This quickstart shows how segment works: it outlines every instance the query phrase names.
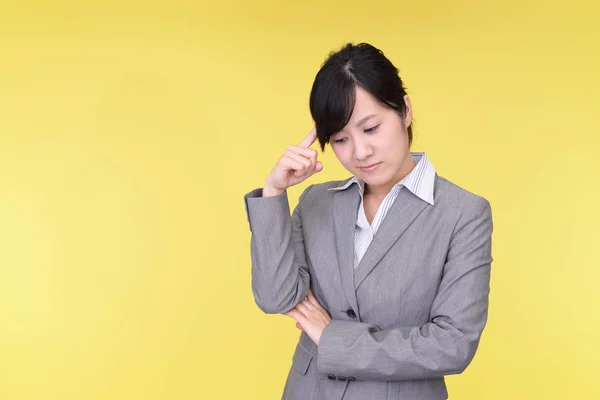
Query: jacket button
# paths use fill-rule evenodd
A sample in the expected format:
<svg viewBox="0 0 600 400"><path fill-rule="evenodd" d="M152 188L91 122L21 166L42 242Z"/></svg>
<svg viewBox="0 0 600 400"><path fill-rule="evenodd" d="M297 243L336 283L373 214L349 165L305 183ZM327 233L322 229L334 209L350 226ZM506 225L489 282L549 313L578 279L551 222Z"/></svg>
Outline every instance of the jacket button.
<svg viewBox="0 0 600 400"><path fill-rule="evenodd" d="M356 318L357 316L355 312L353 311L355 310L350 309L346 311L347 316L351 318Z"/></svg>
<svg viewBox="0 0 600 400"><path fill-rule="evenodd" d="M350 381L356 381L356 378L354 377L348 377L347 380Z"/></svg>
<svg viewBox="0 0 600 400"><path fill-rule="evenodd" d="M330 374L326 376L328 377L327 378L330 380L336 380L336 376L331 374Z"/></svg>
<svg viewBox="0 0 600 400"><path fill-rule="evenodd" d="M343 376L339 376L337 379L340 381L342 381L342 382L347 380L347 378Z"/></svg>

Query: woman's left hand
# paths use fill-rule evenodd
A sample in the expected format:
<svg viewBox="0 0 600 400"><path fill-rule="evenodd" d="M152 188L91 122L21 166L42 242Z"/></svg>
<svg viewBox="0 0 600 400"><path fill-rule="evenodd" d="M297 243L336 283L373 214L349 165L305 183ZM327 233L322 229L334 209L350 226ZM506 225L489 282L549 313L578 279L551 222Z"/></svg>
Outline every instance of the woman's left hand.
<svg viewBox="0 0 600 400"><path fill-rule="evenodd" d="M296 326L308 334L315 344L319 345L321 335L324 329L329 323L331 319L328 313L321 306L310 289L309 290L307 298L297 305L291 310L285 314L293 318L297 321Z"/></svg>

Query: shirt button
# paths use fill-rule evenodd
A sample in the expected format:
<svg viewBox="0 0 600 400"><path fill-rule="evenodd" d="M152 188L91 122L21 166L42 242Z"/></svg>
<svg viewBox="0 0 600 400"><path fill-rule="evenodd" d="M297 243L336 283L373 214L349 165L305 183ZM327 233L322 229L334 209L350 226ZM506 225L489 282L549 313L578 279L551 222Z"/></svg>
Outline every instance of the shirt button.
<svg viewBox="0 0 600 400"><path fill-rule="evenodd" d="M330 374L326 376L328 377L327 378L330 380L336 380L336 376L331 374Z"/></svg>
<svg viewBox="0 0 600 400"><path fill-rule="evenodd" d="M347 316L351 318L356 318L357 316L355 312L353 311L355 310L350 309L346 311Z"/></svg>

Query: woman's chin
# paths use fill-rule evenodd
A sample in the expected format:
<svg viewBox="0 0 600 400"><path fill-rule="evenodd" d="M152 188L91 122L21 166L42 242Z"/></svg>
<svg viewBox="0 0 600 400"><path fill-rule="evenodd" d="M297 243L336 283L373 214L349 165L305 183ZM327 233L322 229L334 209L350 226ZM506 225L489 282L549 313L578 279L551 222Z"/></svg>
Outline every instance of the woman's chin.
<svg viewBox="0 0 600 400"><path fill-rule="evenodd" d="M357 177L366 184L366 185L374 187L385 185L389 182L389 178L383 174L364 174L364 173Z"/></svg>

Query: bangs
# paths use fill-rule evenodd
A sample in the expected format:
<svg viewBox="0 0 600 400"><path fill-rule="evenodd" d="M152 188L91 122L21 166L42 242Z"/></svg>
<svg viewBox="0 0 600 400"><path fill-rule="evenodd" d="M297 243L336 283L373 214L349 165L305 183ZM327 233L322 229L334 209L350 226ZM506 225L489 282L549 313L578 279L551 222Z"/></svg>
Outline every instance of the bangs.
<svg viewBox="0 0 600 400"><path fill-rule="evenodd" d="M356 83L352 74L346 71L333 68L323 68L317 75L312 88L310 98L310 111L316 127L319 142L323 151L329 141L332 135L340 131L346 126L350 119L353 111L356 99Z"/></svg>

